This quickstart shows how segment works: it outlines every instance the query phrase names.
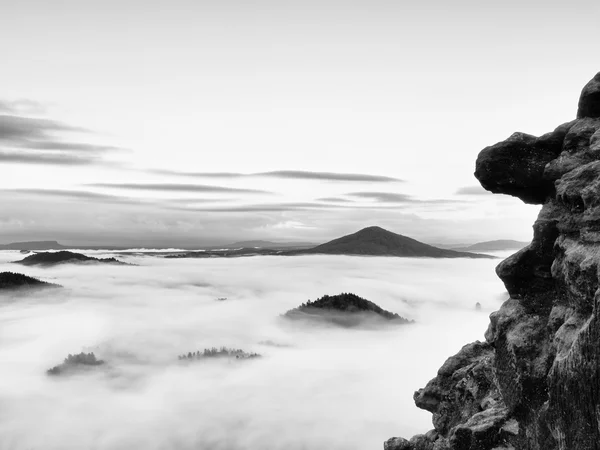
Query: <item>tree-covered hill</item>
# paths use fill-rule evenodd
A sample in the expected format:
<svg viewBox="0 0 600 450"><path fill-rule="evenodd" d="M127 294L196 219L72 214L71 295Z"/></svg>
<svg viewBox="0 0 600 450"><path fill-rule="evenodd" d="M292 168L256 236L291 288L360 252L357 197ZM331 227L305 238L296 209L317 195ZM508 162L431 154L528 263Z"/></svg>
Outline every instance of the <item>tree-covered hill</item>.
<svg viewBox="0 0 600 450"><path fill-rule="evenodd" d="M286 312L283 317L289 319L314 319L328 321L339 325L350 326L360 325L361 322L376 321L381 321L399 324L406 324L414 322L391 312L383 309L374 303L359 296L351 293L344 293L332 296L326 295L317 300L304 303L298 307Z"/></svg>
<svg viewBox="0 0 600 450"><path fill-rule="evenodd" d="M60 285L49 283L20 273L8 272L0 272L0 289L10 290L40 288L57 288L61 287Z"/></svg>
<svg viewBox="0 0 600 450"><path fill-rule="evenodd" d="M114 258L100 258L90 257L83 254L67 251L59 251L55 252L41 252L30 255L19 261L14 261L17 263L28 266L35 265L40 265L44 266L65 263L73 263L90 262L116 264L126 264Z"/></svg>
<svg viewBox="0 0 600 450"><path fill-rule="evenodd" d="M48 370L47 375L59 375L67 373L71 373L88 367L98 366L104 364L104 361L97 359L94 353L85 353L84 352L74 355L69 354L68 357L64 359L63 363Z"/></svg>
<svg viewBox="0 0 600 450"><path fill-rule="evenodd" d="M186 354L179 355L178 359L184 361L203 360L216 358L217 359L251 359L260 357L261 355L254 353L250 353L246 352L241 349L233 349L225 347L217 348L213 347L211 348L207 348L202 351L189 352Z"/></svg>

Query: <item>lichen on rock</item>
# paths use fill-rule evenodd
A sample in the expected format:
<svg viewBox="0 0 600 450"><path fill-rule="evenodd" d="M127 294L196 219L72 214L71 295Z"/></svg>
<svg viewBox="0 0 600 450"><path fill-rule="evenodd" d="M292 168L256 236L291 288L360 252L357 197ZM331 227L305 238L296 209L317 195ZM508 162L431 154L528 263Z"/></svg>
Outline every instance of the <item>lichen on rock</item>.
<svg viewBox="0 0 600 450"><path fill-rule="evenodd" d="M579 102L577 118L540 137L516 133L504 141L483 149L477 160L475 175L484 188L492 192L515 196L527 203L543 205L534 226L534 237L531 244L503 261L496 270L511 296L499 310L491 314L485 343L477 342L469 344L447 360L433 380L415 393L415 405L433 413L433 431L409 439L393 438L384 443L385 450L498 450L502 449L557 450L600 450L600 298L599 281L600 259L600 72L584 87Z"/></svg>

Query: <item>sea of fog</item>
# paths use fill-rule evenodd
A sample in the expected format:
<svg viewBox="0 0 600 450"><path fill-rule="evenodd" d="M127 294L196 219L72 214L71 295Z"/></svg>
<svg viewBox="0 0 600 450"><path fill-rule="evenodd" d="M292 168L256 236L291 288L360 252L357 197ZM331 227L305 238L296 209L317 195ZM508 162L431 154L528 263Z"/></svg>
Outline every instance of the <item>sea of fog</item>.
<svg viewBox="0 0 600 450"><path fill-rule="evenodd" d="M426 384L449 355L456 353L465 343L483 339L489 316L508 295L494 271L498 260L361 257L313 255L289 257L267 256L214 259L173 259L140 255L116 256L132 265L61 265L49 268L25 267L10 263L25 256L13 250L0 252L0 271L16 271L65 286L61 289L16 298L0 293L0 450L164 450L172 449L249 450L349 450L382 449L382 442L392 436L409 436L431 429L431 415L414 407L412 392ZM308 300L344 292L355 293L416 322L383 330L292 326L278 315ZM178 360L180 354L211 347L226 346L259 353L264 357L246 361L210 361L188 364ZM82 351L92 351L108 364L74 376L49 377L45 370ZM116 254L87 251L88 255L107 257ZM476 301L482 304L481 312L475 310ZM265 340L281 346L264 345Z"/></svg>

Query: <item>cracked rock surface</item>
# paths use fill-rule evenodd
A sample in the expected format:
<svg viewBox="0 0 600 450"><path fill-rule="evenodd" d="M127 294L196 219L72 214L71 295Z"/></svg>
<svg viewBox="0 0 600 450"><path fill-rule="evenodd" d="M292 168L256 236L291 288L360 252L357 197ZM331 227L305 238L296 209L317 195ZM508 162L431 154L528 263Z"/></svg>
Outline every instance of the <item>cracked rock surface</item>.
<svg viewBox="0 0 600 450"><path fill-rule="evenodd" d="M483 149L477 158L475 175L484 188L494 193L516 196L526 203L541 204L542 208L534 225L534 237L531 244L503 261L496 270L511 297L492 315L484 341L466 345L440 368L436 377L414 395L416 406L432 412L434 429L411 439L391 438L383 444L386 450L600 450L600 292L598 286L600 259L600 72L583 88L578 106L577 118L540 137L516 133L504 141Z"/></svg>

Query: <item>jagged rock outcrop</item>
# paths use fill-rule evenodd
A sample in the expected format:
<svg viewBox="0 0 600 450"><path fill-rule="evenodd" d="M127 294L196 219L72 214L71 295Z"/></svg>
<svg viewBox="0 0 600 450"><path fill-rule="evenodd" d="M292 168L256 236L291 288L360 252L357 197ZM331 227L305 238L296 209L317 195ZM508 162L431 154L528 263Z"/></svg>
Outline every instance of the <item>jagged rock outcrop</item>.
<svg viewBox="0 0 600 450"><path fill-rule="evenodd" d="M591 118L595 118L600 117L600 72L584 87L579 103L577 117L579 119L588 117Z"/></svg>
<svg viewBox="0 0 600 450"><path fill-rule="evenodd" d="M534 238L530 244L501 263L496 270L511 296L497 312L491 314L489 327L485 335L486 343L477 342L466 346L456 355L448 359L435 378L414 394L417 406L432 412L434 430L411 439L393 438L384 443L385 450L497 450L501 449L534 450L600 450L600 292L599 287L600 253L600 72L583 88L576 119L539 138L521 133L514 134L505 141L484 149L477 159L475 175L487 191L515 196L527 203L543 205L534 227Z"/></svg>

